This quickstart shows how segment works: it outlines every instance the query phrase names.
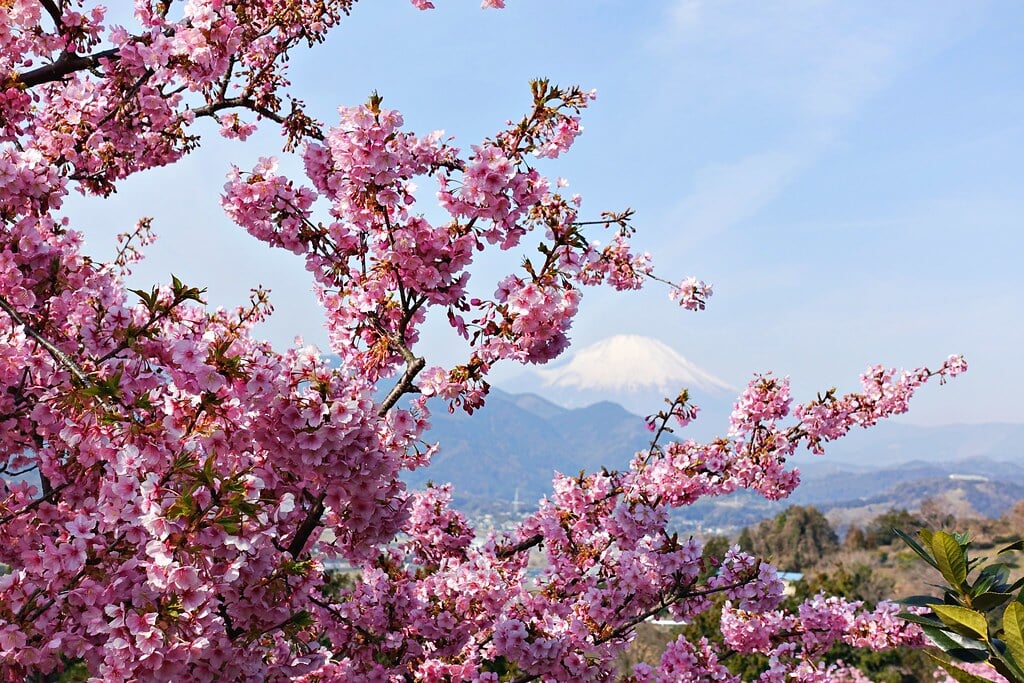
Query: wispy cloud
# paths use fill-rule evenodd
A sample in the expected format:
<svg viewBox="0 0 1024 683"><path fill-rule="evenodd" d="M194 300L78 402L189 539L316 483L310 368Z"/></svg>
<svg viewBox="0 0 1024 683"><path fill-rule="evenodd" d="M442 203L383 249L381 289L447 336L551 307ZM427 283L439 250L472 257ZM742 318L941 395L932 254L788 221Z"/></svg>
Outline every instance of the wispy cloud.
<svg viewBox="0 0 1024 683"><path fill-rule="evenodd" d="M733 157L711 161L695 172L688 192L670 212L669 220L687 227L685 241L692 243L711 238L750 218L783 193L790 184L832 148L845 129L879 93L892 86L915 65L965 31L964 6L938 4L881 9L825 0L786 0L758 4L693 0L676 0L667 11L664 23L652 34L648 47L664 56L670 53L678 67L670 77L675 93L711 92L703 106L729 111L738 107L764 111L775 123L764 136L732 151Z"/></svg>
<svg viewBox="0 0 1024 683"><path fill-rule="evenodd" d="M809 150L799 151L778 149L749 155L735 162L708 165L698 172L688 195L676 204L671 211L670 221L681 228L680 246L687 247L719 234L753 216L762 207L776 197L809 162L816 152Z"/></svg>

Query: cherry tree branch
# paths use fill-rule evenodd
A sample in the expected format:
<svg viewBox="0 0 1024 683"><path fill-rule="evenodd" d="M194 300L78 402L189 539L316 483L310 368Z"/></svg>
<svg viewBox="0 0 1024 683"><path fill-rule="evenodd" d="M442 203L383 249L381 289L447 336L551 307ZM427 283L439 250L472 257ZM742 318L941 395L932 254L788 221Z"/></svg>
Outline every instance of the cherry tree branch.
<svg viewBox="0 0 1024 683"><path fill-rule="evenodd" d="M59 30L63 28L62 11L54 4L53 0L39 0L40 3L50 16L54 23L56 28Z"/></svg>
<svg viewBox="0 0 1024 683"><path fill-rule="evenodd" d="M403 356L407 358L408 362L406 369L398 383L393 387L378 409L378 416L383 417L397 402L406 393L412 391L415 378L425 366L425 358L414 356L411 350L404 345L400 345L400 350ZM324 502L326 494L321 492L317 497L288 547L286 552L296 559L302 552L309 538L319 523L326 509Z"/></svg>
<svg viewBox="0 0 1024 683"><path fill-rule="evenodd" d="M232 98L222 98L201 107L198 107L192 110L196 117L211 117L220 111L236 108L242 108L247 109L276 122L282 125L285 121L285 117L248 97L236 97Z"/></svg>
<svg viewBox="0 0 1024 683"><path fill-rule="evenodd" d="M55 62L40 67L23 73L17 73L13 75L14 84L29 88L47 83L61 80L70 75L79 71L98 68L104 60L114 61L119 59L119 51L115 48L84 56L76 55L63 51Z"/></svg>
<svg viewBox="0 0 1024 683"><path fill-rule="evenodd" d="M382 402L377 414L382 418L391 409L404 394L414 391L413 384L415 378L423 369L426 363L424 357L413 357L408 363L405 371L400 379L390 391Z"/></svg>
<svg viewBox="0 0 1024 683"><path fill-rule="evenodd" d="M302 523L297 530L294 537L287 549L288 554L292 556L296 560L303 550L309 538L319 523L326 509L324 502L327 493L321 493L316 499Z"/></svg>
<svg viewBox="0 0 1024 683"><path fill-rule="evenodd" d="M92 381L82 368L67 354L47 339L27 322L5 298L0 295L0 309L4 310L13 321L24 329L26 335L34 340L47 351L56 362L64 367L80 382L85 385L91 385Z"/></svg>
<svg viewBox="0 0 1024 683"><path fill-rule="evenodd" d="M58 494L70 485L72 482L67 482L51 488L40 497L27 504L18 510L0 518L0 526L1 526L22 515L35 509L46 502L53 502Z"/></svg>
<svg viewBox="0 0 1024 683"><path fill-rule="evenodd" d="M495 552L496 557L500 559L507 559L521 552L531 549L540 545L545 538L540 534L536 534L516 544L497 548Z"/></svg>

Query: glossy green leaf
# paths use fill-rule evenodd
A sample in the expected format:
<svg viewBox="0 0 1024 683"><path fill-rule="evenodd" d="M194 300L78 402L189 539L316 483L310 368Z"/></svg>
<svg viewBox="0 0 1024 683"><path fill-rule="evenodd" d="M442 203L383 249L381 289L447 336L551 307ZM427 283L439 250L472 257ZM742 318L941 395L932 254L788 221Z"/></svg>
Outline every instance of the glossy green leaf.
<svg viewBox="0 0 1024 683"><path fill-rule="evenodd" d="M986 592L971 599L972 608L983 612L987 612L996 608L1012 600L1015 596L1011 593L993 592Z"/></svg>
<svg viewBox="0 0 1024 683"><path fill-rule="evenodd" d="M935 561L927 551L916 541L908 535L899 529L893 528L893 532L905 542L912 550L929 564L937 569L938 567Z"/></svg>
<svg viewBox="0 0 1024 683"><path fill-rule="evenodd" d="M995 576L989 575L979 575L978 579L970 589L969 593L972 599L985 593L989 592L996 583L997 579Z"/></svg>
<svg viewBox="0 0 1024 683"><path fill-rule="evenodd" d="M1012 590L1007 584L1009 577L1009 570L1005 564L997 562L984 567L980 571L974 585L971 589L971 595L976 596L989 591L998 592L1012 592Z"/></svg>
<svg viewBox="0 0 1024 683"><path fill-rule="evenodd" d="M1004 654L995 653L991 660L992 667L1005 678L1010 681L1019 682L1024 682L1024 672L1012 660Z"/></svg>
<svg viewBox="0 0 1024 683"><path fill-rule="evenodd" d="M915 595L899 600L898 603L902 605L925 607L929 607L934 604L942 604L942 599L929 595Z"/></svg>
<svg viewBox="0 0 1024 683"><path fill-rule="evenodd" d="M944 651L950 656L957 661L969 663L979 663L991 660L989 650L977 648L952 648Z"/></svg>
<svg viewBox="0 0 1024 683"><path fill-rule="evenodd" d="M942 622L957 633L971 637L976 637L987 641L988 627L985 615L970 609L953 605L933 605L932 609Z"/></svg>
<svg viewBox="0 0 1024 683"><path fill-rule="evenodd" d="M1003 613L1003 638L1010 656L1019 667L1024 667L1024 605L1018 602L1011 602Z"/></svg>
<svg viewBox="0 0 1024 683"><path fill-rule="evenodd" d="M941 531L934 533L931 539L931 546L937 566L943 576L950 585L958 588L962 586L966 580L967 574L967 563L966 552L959 542L953 536Z"/></svg>
<svg viewBox="0 0 1024 683"><path fill-rule="evenodd" d="M964 661L985 661L989 655L982 642L972 638L968 638L935 626L921 625L922 630L933 645L948 653L964 653L957 657Z"/></svg>
<svg viewBox="0 0 1024 683"><path fill-rule="evenodd" d="M945 623L939 619L931 615L920 615L906 612L902 612L897 615L900 619L923 626L927 626L939 628L945 628Z"/></svg>

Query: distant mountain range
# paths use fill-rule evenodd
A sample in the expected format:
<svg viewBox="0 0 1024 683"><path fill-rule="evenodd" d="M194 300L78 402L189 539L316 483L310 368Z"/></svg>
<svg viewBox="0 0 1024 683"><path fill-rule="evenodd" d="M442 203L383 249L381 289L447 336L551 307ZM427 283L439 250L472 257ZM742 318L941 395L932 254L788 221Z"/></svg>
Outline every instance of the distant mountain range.
<svg viewBox="0 0 1024 683"><path fill-rule="evenodd" d="M746 493L705 501L677 513L678 520L687 526L728 529L753 523L776 513L790 503L813 504L825 510L866 508L915 507L925 498L951 494L980 515L997 516L1024 496L1024 425L1006 424L923 427L884 423L830 445L823 457L800 451L790 462L802 471L802 484L790 499L776 504ZM571 473L626 467L636 451L647 448L650 436L641 418L608 401L580 408L566 408L534 394L512 394L494 388L484 408L471 417L436 409L427 441L440 441L441 449L430 467L407 475L408 484L418 488L428 481L454 483L457 502L471 511L508 510L515 500L526 510L550 491L553 472ZM676 436L690 437L688 428Z"/></svg>
<svg viewBox="0 0 1024 683"><path fill-rule="evenodd" d="M411 486L450 481L455 485L456 500L470 511L507 510L512 504L525 510L550 491L553 472L569 473L626 467L636 451L647 448L650 436L640 415L649 415L665 407L664 398L686 387L692 402L702 407L697 421L675 436L707 440L726 433L732 405L739 391L656 339L634 335L616 335L585 348L551 367L525 371L488 395L486 406L471 418L436 408L428 440L442 443L431 467L406 477ZM790 503L811 504L833 511L900 507L914 507L926 498L941 495L981 515L997 515L1024 495L1024 424L961 425L925 427L886 422L867 430L857 430L827 448L825 457L800 452L791 463L801 469L803 483L788 501L773 503L745 493L705 501L677 513L678 521L689 526L728 528L752 523L772 515Z"/></svg>
<svg viewBox="0 0 1024 683"><path fill-rule="evenodd" d="M940 463L927 463L917 460L885 467L853 466L843 463L801 463L802 482L789 499L774 502L745 491L722 498L700 500L693 506L677 511L674 517L681 526L721 532L731 532L775 515L791 504L812 505L826 513L835 528L842 530L851 523L860 524L890 509L917 510L926 499L937 499L957 517L998 517L1024 498L1024 469L1016 463L1022 459L1018 456L999 460L988 457Z"/></svg>
<svg viewBox="0 0 1024 683"><path fill-rule="evenodd" d="M549 494L554 471L576 475L580 470L595 471L602 467L625 468L634 454L646 445L650 436L642 419L613 403L601 402L582 408L566 409L533 394L514 395L492 388L485 406L471 417L458 412L450 414L440 405L434 410L431 429L426 440L440 442L441 449L428 468L411 473L405 478L412 486L422 486L428 481L454 483L457 501L475 507L507 506L518 499L530 508L544 495Z"/></svg>

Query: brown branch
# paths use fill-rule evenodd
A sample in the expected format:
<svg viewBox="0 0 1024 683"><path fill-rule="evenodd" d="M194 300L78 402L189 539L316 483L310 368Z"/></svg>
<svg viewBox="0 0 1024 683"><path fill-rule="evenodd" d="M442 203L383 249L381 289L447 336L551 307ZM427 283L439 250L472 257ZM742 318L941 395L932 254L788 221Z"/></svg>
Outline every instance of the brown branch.
<svg viewBox="0 0 1024 683"><path fill-rule="evenodd" d="M289 545L287 551L293 559L297 559L302 552L309 538L319 523L325 510L324 500L327 494L321 493L311 507L306 517L296 532L295 536Z"/></svg>
<svg viewBox="0 0 1024 683"><path fill-rule="evenodd" d="M414 391L413 384L415 378L425 366L425 359L422 357L412 357L408 362L406 369L401 378L391 390L382 402L377 414L382 418L395 405L402 395Z"/></svg>
<svg viewBox="0 0 1024 683"><path fill-rule="evenodd" d="M98 68L103 60L115 61L120 57L117 49L110 49L90 55L84 56L76 55L63 51L55 62L23 73L14 73L14 86L20 85L26 88L31 88L42 84L61 80L67 76L79 71Z"/></svg>
<svg viewBox="0 0 1024 683"><path fill-rule="evenodd" d="M210 117L223 110L235 108L242 108L250 110L278 123L284 123L285 117L263 105L258 104L254 99L247 97L235 97L233 98L223 98L198 108L192 110L196 117Z"/></svg>
<svg viewBox="0 0 1024 683"><path fill-rule="evenodd" d="M500 547L496 549L495 554L498 559L506 559L526 550L539 546L543 541L544 537L540 534L536 534L516 544L510 546Z"/></svg>
<svg viewBox="0 0 1024 683"><path fill-rule="evenodd" d="M265 106L258 103L250 97L235 97L218 100L201 107L196 108L192 110L196 117L214 117L219 111L238 108L246 109L284 126L287 121L287 117ZM323 141L323 134L318 131L313 131L309 133L313 138Z"/></svg>
<svg viewBox="0 0 1024 683"><path fill-rule="evenodd" d="M11 305L6 299L0 296L0 309L4 310L16 324L22 326L27 336L32 338L43 347L58 364L64 367L80 382L84 385L89 385L93 384L88 376L71 357L47 339L30 325L25 320Z"/></svg>
<svg viewBox="0 0 1024 683"><path fill-rule="evenodd" d="M39 0L40 3L50 16L54 23L55 27L59 30L63 30L62 11L54 4L53 0Z"/></svg>
<svg viewBox="0 0 1024 683"><path fill-rule="evenodd" d="M52 489L45 495L32 501L24 506L20 509L7 515L0 519L0 525L3 525L21 515L31 511L38 507L45 502L52 502L56 495L69 486L70 482L66 482Z"/></svg>
<svg viewBox="0 0 1024 683"><path fill-rule="evenodd" d="M383 417L397 402L402 395L413 390L413 382L415 378L425 365L425 359L421 357L415 357L409 349L403 345L401 349L402 355L410 359L402 377L385 398L378 410L378 416ZM326 510L324 503L326 493L320 493L313 504L288 547L287 552L294 558L298 558Z"/></svg>
<svg viewBox="0 0 1024 683"><path fill-rule="evenodd" d="M742 586L748 583L753 579L749 579L722 586L695 591L690 591L678 594L668 599L662 598L657 605L648 609L629 619L607 635L594 639L594 645L600 645L616 638L623 637L631 629L651 617L656 615L664 609L685 599L710 595ZM528 683L540 678L540 674L526 674L515 679L513 683Z"/></svg>

